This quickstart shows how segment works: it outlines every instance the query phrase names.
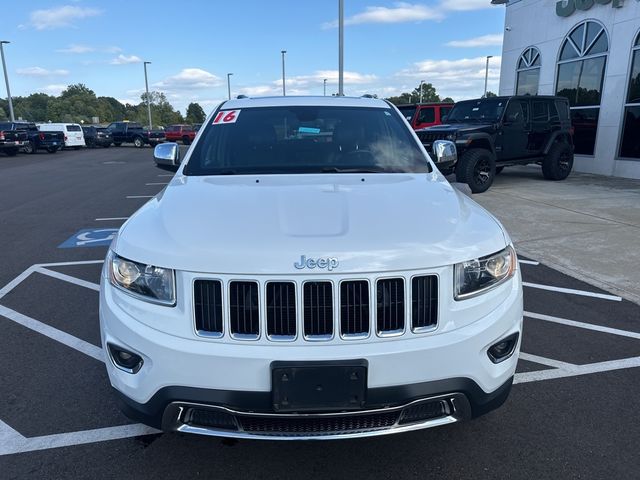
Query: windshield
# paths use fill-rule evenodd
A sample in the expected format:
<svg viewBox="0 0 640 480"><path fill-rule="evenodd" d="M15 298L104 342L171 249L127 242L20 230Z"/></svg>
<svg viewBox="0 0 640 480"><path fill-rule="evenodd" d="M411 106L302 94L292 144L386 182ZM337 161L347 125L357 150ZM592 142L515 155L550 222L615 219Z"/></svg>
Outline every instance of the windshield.
<svg viewBox="0 0 640 480"><path fill-rule="evenodd" d="M490 98L486 99L464 101L456 103L448 115L447 120L448 123L474 122L483 122L494 123L500 120L507 102L503 99Z"/></svg>
<svg viewBox="0 0 640 480"><path fill-rule="evenodd" d="M411 122L414 115L417 107L415 106L398 106L398 108L402 114L407 120L409 122Z"/></svg>
<svg viewBox="0 0 640 480"><path fill-rule="evenodd" d="M205 129L183 173L190 175L258 174L295 173L333 173L428 172L432 170L423 153L400 118L390 108L364 108L312 106L265 107L236 110L222 110L214 115L214 119Z"/></svg>

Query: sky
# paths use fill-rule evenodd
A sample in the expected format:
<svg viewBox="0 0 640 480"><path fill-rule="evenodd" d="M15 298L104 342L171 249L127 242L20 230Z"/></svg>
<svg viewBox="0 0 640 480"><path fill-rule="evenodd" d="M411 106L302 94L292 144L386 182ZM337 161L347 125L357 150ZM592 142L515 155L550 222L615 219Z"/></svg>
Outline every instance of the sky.
<svg viewBox="0 0 640 480"><path fill-rule="evenodd" d="M278 95L282 93L281 50L285 50L287 95L323 95L323 79L327 79L327 94L337 92L338 64L338 0L197 0L110 1L78 0L13 2L2 5L3 18L0 39L11 41L4 46L13 97L41 92L57 95L69 84L84 83L100 96L112 96L124 103L138 103L145 87L142 61L148 61L149 89L166 93L170 102L183 112L190 101L199 102L207 112L227 97L227 73L231 73L231 93L253 96ZM504 24L504 6L492 6L489 0L430 0L411 2L376 0L345 0L345 94L358 96L367 93L386 97L413 90L422 80L432 83L442 97L449 96L457 100L483 95L486 56L491 54L488 89L497 93ZM0 95L6 96L4 84L0 83Z"/></svg>

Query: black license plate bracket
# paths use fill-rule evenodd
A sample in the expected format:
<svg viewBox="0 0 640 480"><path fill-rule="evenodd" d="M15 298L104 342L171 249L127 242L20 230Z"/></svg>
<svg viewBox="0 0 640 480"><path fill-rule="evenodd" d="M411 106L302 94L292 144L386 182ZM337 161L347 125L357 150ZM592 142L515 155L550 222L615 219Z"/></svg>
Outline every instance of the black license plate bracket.
<svg viewBox="0 0 640 480"><path fill-rule="evenodd" d="M272 362L271 366L272 380L272 398L274 411L283 413L288 412L320 412L354 410L360 409L365 405L367 388L367 374L368 362L364 360L350 360L348 361L311 362Z"/></svg>

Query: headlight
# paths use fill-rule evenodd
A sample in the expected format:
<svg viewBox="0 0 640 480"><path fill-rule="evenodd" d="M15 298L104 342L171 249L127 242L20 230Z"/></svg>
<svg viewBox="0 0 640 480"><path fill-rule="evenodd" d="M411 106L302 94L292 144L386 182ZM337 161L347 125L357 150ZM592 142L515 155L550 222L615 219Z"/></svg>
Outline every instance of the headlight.
<svg viewBox="0 0 640 480"><path fill-rule="evenodd" d="M456 300L460 300L478 295L502 283L511 277L515 273L517 260L515 250L509 246L498 253L464 262L455 265L454 270L454 294Z"/></svg>
<svg viewBox="0 0 640 480"><path fill-rule="evenodd" d="M143 300L164 305L175 305L176 299L175 290L175 279L174 270L139 263L125 259L112 252L111 251L109 260L109 275L111 283L115 286Z"/></svg>

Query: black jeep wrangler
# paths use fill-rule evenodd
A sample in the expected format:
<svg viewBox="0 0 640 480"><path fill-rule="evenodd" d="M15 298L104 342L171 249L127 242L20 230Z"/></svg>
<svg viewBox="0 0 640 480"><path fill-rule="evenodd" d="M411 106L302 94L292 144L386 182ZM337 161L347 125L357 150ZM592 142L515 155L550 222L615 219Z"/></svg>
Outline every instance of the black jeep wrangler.
<svg viewBox="0 0 640 480"><path fill-rule="evenodd" d="M573 142L568 100L564 97L546 96L514 96L510 97L494 97L457 102L445 120L446 124L415 131L430 153L434 140L449 140L455 143L458 154L458 162L453 166L440 169L446 175L455 172L457 181L468 184L473 193L485 192L492 184L495 176L506 166L540 163L544 177L551 180L564 180L569 174L573 165Z"/></svg>

